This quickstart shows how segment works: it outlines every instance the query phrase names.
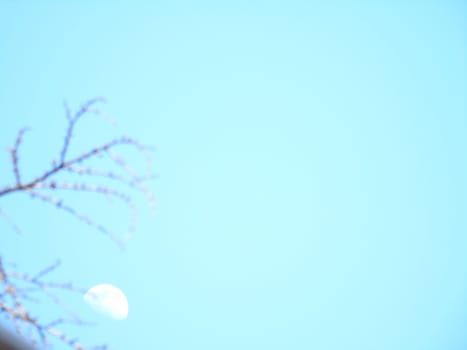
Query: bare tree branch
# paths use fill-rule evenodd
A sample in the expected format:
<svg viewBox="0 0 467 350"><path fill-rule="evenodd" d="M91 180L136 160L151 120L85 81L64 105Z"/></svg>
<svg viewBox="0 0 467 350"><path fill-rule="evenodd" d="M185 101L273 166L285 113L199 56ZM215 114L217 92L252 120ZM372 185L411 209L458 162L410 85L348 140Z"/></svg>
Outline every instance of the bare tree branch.
<svg viewBox="0 0 467 350"><path fill-rule="evenodd" d="M146 184L155 178L152 172L151 148L130 137L122 136L97 145L70 157L70 151L74 137L76 126L86 114L93 114L103 117L113 126L117 123L109 116L98 109L97 105L106 101L98 96L82 104L74 114L65 101L64 110L67 123L61 147L58 153L58 161L54 161L46 170L26 181L19 165L20 159L19 150L24 138L24 134L28 129L24 128L19 131L10 153L14 183L0 188L0 198L17 193L23 193L53 206L60 211L65 211L77 220L84 223L108 237L121 248L136 229L138 212L135 203L134 194L140 194L145 197L150 208L154 208L154 196ZM46 348L52 345L53 339L60 341L75 350L94 349L107 349L106 345L87 349L75 339L68 336L61 328L64 324L87 325L58 295L63 292L73 292L81 295L87 291L70 283L44 281L45 277L60 267L60 259L34 274L19 273L14 266L6 267L0 254L0 314L9 319L19 335L26 338L34 345ZM128 229L123 233L115 232L104 223L87 215L70 204L65 192L93 195L116 201L127 207L129 215ZM44 298L56 305L64 314L47 321L32 315L28 308L31 303L43 303ZM146 171L140 171L118 153L125 148L133 149L142 156L146 164ZM16 232L21 232L19 228L1 207L0 214ZM106 158L110 159L110 165L105 165Z"/></svg>

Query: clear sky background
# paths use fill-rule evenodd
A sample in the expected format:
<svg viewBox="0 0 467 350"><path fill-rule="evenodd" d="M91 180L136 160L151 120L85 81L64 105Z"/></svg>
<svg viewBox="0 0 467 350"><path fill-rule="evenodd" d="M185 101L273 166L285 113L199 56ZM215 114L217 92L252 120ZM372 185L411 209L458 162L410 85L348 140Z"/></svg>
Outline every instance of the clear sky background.
<svg viewBox="0 0 467 350"><path fill-rule="evenodd" d="M24 234L17 236L4 221L0 221L0 253L27 271L35 271L61 257L64 264L53 277L89 287L100 282L119 286L129 297L130 313L127 321L111 321L93 313L77 294L70 296L70 303L98 326L70 331L89 344L107 342L116 349L213 350L313 350L463 350L467 349L467 9L464 1L126 1L0 1L0 180L5 185L13 181L7 151L20 127L30 125L21 154L24 172L32 175L45 168L57 151L65 125L62 103L64 98L75 108L90 97L105 96L110 102L102 108L120 123L116 132L99 119L88 118L77 130L74 153L96 140L124 132L155 146L154 167L159 177L152 185L157 201L153 217L139 199L141 224L123 254L106 238L65 214L19 195L2 198L0 204L22 228ZM74 197L75 204L112 223L119 211L86 195ZM51 309L44 307L41 313L46 320Z"/></svg>

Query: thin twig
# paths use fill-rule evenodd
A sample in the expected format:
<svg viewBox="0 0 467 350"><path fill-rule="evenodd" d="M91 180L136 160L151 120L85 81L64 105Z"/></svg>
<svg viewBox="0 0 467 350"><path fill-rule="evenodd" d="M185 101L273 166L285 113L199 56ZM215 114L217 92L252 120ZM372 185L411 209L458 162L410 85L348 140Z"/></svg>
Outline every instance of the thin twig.
<svg viewBox="0 0 467 350"><path fill-rule="evenodd" d="M23 128L19 130L19 131L16 138L15 143L13 147L10 151L12 162L13 170L16 182L16 185L21 185L21 177L19 167L18 152L25 132L29 130L28 128Z"/></svg>

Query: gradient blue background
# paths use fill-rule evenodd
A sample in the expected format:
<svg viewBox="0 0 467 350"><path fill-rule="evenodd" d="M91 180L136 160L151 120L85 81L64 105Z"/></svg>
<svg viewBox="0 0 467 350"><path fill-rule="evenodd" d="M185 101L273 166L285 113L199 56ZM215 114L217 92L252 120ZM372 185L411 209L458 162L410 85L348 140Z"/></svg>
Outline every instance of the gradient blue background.
<svg viewBox="0 0 467 350"><path fill-rule="evenodd" d="M67 1L0 1L0 29L1 183L12 183L7 147L13 143L17 129L29 124L21 159L25 173L33 174L43 169L56 152L65 124L61 100L67 99L73 108L92 96L106 96L110 103L102 108L113 116L123 131L157 147L154 154L156 209L152 218L139 200L141 221L137 233L123 254L107 239L65 214L19 195L2 198L0 204L22 228L24 234L17 236L2 219L0 253L27 270L37 270L61 256L64 264L52 278L70 280L87 287L104 282L116 284L129 296L130 314L126 321L116 322L95 315L75 294L68 301L87 318L98 322L97 327L73 329L85 344L107 342L116 349L215 350L219 349L376 350L467 350L467 7L465 1L445 1L195 1ZM99 119L88 118L78 129L74 153L98 139L106 140L113 131ZM111 223L119 210L83 195L74 199L76 204Z"/></svg>

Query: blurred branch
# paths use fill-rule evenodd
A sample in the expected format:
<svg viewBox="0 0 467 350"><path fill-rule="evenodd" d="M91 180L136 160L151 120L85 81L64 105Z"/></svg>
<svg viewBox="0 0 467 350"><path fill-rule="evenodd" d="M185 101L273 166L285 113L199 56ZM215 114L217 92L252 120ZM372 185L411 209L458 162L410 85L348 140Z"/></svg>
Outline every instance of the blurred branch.
<svg viewBox="0 0 467 350"><path fill-rule="evenodd" d="M18 226L14 221L5 211L5 210L0 207L0 216L4 217L3 218L17 234L20 234L21 232L20 228Z"/></svg>
<svg viewBox="0 0 467 350"><path fill-rule="evenodd" d="M48 168L27 180L20 167L20 150L27 128L20 129L13 145L9 150L11 159L14 182L0 189L0 198L17 193L24 193L51 205L60 211L65 211L77 220L86 224L105 235L122 247L136 229L138 211L135 205L133 195L139 193L145 197L150 208L154 209L154 197L148 186L148 182L154 179L152 172L151 148L130 137L124 136L114 138L90 148L74 156L70 155L77 125L87 113L101 116L113 125L117 124L112 118L100 111L96 106L106 100L99 97L86 101L75 113L64 103L66 126L61 147L58 153L58 160L54 160ZM18 334L27 339L35 346L49 347L53 339L58 340L76 350L91 349L107 349L106 345L87 349L75 339L71 338L60 329L64 324L87 325L58 297L61 292L73 292L81 295L87 291L70 283L47 282L43 279L60 266L59 260L34 274L19 273L14 267L6 266L0 255L0 313L9 319ZM104 223L83 213L65 200L65 192L94 195L117 201L127 207L129 214L129 223L125 234L114 232ZM31 314L29 304L42 302L48 300L59 307L63 314L47 322ZM133 149L142 156L146 165L145 171L140 171L118 153L124 149ZM21 229L1 207L0 214L17 233ZM105 162L106 158L110 161L110 165Z"/></svg>
<svg viewBox="0 0 467 350"><path fill-rule="evenodd" d="M154 198L146 183L153 179L152 170L152 162L149 152L151 148L130 137L125 136L113 139L70 158L68 155L75 127L82 117L89 112L98 113L97 109L93 108L97 103L106 101L102 98L97 98L86 101L73 116L66 104L65 111L68 124L65 132L58 162L53 161L50 168L28 181L22 181L22 175L19 166L19 158L18 153L26 128L20 130L14 145L10 150L14 175L16 180L15 184L7 186L0 190L0 197L17 192L23 192L54 205L59 209L66 211L80 221L88 224L109 237L120 246L124 245L125 241L131 236L135 228L136 211L131 194L136 191L142 193L146 198L149 206L153 211L154 205ZM64 205L64 200L58 195L64 191L81 192L90 192L110 198L117 198L127 206L131 220L125 235L118 235L107 227L70 206ZM146 173L141 173L133 169L126 160L113 150L119 147L129 147L134 149L144 157L147 166ZM100 155L106 155L117 165L117 171L96 169L88 165L92 160L97 160ZM126 186L126 190L116 189L107 184L99 185L92 183L99 178L106 180L116 181ZM83 176L86 181L59 181L59 177L66 172ZM46 190L56 193L53 197L50 193L38 193ZM0 214L7 218L2 210Z"/></svg>
<svg viewBox="0 0 467 350"><path fill-rule="evenodd" d="M79 350L92 349L107 349L107 346L85 347L76 340L69 337L62 331L58 327L65 324L86 325L90 324L83 321L66 306L57 295L57 291L64 290L81 294L86 290L77 287L70 283L58 283L43 281L43 277L55 270L60 265L59 261L45 268L33 276L15 271L10 271L6 269L0 257L0 313L4 313L12 322L16 329L17 333L25 337L25 331L29 333L28 340L34 345L38 345L39 341L42 347L46 348L50 346L50 337L57 339L68 345L73 349ZM58 317L51 321L46 323L36 317L31 315L25 302L29 300L36 300L33 295L40 293L47 296L67 314L71 315L71 318Z"/></svg>

